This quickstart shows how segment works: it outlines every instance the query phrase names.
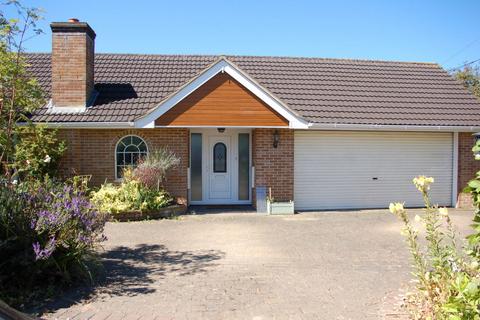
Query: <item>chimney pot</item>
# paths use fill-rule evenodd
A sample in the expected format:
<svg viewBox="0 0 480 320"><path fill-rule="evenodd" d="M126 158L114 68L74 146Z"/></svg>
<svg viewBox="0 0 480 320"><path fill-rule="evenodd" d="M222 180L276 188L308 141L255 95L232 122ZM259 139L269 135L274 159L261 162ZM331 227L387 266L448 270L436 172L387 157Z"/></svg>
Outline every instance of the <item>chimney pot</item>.
<svg viewBox="0 0 480 320"><path fill-rule="evenodd" d="M69 21L67 22L75 23L79 23L79 19L75 18L71 18L67 20Z"/></svg>

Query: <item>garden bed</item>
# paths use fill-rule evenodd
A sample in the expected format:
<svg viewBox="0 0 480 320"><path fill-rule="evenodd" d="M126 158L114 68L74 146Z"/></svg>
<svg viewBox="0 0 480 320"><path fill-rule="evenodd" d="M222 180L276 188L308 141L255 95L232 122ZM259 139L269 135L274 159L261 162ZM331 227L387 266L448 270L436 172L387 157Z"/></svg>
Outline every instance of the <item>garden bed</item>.
<svg viewBox="0 0 480 320"><path fill-rule="evenodd" d="M111 214L110 220L113 221L123 222L144 220L153 219L172 218L186 213L188 207L184 205L174 204L176 205L171 205L154 211L148 212L143 212L139 210L129 211Z"/></svg>

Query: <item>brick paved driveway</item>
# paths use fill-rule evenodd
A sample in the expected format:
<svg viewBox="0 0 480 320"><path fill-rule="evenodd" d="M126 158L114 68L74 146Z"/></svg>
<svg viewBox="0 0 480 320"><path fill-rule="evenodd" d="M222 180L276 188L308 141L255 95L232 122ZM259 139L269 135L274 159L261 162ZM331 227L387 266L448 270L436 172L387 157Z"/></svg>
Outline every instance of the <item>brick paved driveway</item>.
<svg viewBox="0 0 480 320"><path fill-rule="evenodd" d="M409 281L408 253L399 232L400 225L394 217L382 210L368 211L305 213L289 217L269 216L256 216L250 213L185 216L177 220L171 220L107 224L108 241L103 252L107 274L106 282L94 291L93 297L83 300L69 300L69 295L57 302L56 309L45 317L55 319L241 319L379 319L390 306L383 301L399 294L399 289ZM471 216L468 212L457 211L452 214L454 222L463 230L469 224Z"/></svg>

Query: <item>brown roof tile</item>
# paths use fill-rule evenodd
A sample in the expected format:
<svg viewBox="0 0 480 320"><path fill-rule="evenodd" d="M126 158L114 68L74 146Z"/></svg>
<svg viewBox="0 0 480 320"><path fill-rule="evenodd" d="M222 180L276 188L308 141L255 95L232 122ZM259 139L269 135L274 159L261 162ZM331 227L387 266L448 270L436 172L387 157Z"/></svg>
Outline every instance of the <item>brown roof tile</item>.
<svg viewBox="0 0 480 320"><path fill-rule="evenodd" d="M330 59L238 56L226 56L235 64L307 121L325 124L410 125L458 126L480 126L480 102L465 90L462 86L437 64L400 62ZM68 122L104 122L108 121L129 122L141 116L217 60L220 56L174 55L95 54L95 88L100 93L93 106L81 114L46 114L46 108L39 109L33 116L33 121ZM27 54L29 65L28 69L48 94L50 90L50 54Z"/></svg>

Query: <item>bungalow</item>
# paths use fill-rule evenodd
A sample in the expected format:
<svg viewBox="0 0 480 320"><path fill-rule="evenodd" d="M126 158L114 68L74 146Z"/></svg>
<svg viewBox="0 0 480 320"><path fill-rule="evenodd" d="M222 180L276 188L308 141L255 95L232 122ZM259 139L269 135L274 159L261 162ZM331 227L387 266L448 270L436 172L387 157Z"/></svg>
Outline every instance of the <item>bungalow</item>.
<svg viewBox="0 0 480 320"><path fill-rule="evenodd" d="M307 58L195 55L94 54L95 31L86 23L71 19L67 22L52 22L52 53L28 53L29 70L49 95L49 103L32 115L32 121L59 128L60 136L68 142L68 150L61 162L61 173L66 174L92 174L94 184L121 179L123 167L134 165L141 156L160 146L167 146L181 158L180 165L169 174L166 188L181 202L191 204L253 204L257 186L271 187L274 199L294 200L296 209L384 208L391 200L405 201L408 206L421 206L423 201L411 182L413 177L421 174L436 177L432 193L434 201L441 205L458 206L470 200L460 192L480 167L472 158L473 133L480 131L480 102L437 64L429 63Z"/></svg>

